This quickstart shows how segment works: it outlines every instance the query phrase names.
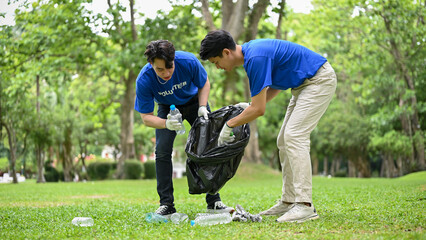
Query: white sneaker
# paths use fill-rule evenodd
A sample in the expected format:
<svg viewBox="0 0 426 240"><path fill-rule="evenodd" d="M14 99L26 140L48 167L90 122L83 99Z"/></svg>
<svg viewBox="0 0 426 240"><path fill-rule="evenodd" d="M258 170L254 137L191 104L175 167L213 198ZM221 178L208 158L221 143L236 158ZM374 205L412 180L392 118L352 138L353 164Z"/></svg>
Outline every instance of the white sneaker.
<svg viewBox="0 0 426 240"><path fill-rule="evenodd" d="M296 203L292 204L289 211L288 211L283 215L277 219L277 222L298 222L298 223L310 220L318 219L319 217L316 211L316 210L312 204L311 205L310 207L302 203Z"/></svg>
<svg viewBox="0 0 426 240"><path fill-rule="evenodd" d="M236 210L234 208L226 206L226 205L222 203L224 202L218 201L214 203L214 206L208 206L207 208L207 212L212 213L232 213Z"/></svg>
<svg viewBox="0 0 426 240"><path fill-rule="evenodd" d="M267 210L263 211L258 214L263 215L282 215L288 211L289 211L292 205L293 204L285 203L279 199L278 201L274 206Z"/></svg>

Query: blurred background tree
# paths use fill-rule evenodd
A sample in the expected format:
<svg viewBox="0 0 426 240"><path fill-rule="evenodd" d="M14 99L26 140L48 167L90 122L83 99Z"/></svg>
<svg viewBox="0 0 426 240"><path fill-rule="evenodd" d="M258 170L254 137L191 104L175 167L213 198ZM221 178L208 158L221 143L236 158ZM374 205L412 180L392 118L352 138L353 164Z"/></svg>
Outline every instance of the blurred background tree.
<svg viewBox="0 0 426 240"><path fill-rule="evenodd" d="M44 170L46 165L57 168L63 181L72 181L76 176L89 177L85 173L93 161L105 162L101 152L109 145L113 150L110 170L115 173L102 172L107 177L126 178L126 166L134 166L134 160L125 165L125 161L150 157L154 148L154 130L142 124L139 114L134 110L135 81L140 69L147 63L143 53L147 44L155 39L167 39L173 42L177 50L184 50L198 55L200 41L212 28L229 30L239 45L256 38L280 38L303 45L326 57L336 71L338 78L338 88L332 103L312 135L311 154L314 174L357 177L394 177L425 169L425 139L424 122L426 110L425 98L426 54L425 2L406 0L369 1L327 0L312 0L313 9L308 13L295 13L286 0L275 1L215 0L171 1L171 11L159 10L155 16L150 18L139 12L133 0L121 1L105 0L106 12L99 13L90 10L91 0L60 1L39 1L11 1L21 6L15 11L15 25L0 25L0 108L1 114L0 159L7 159L9 164L0 164L0 172L10 172L16 182L16 173L24 174L28 177L36 176L38 182L46 182ZM267 110L264 116L250 123L252 133L249 145L246 149L244 160L264 164L280 169L276 139L291 95L289 91L284 91L267 104ZM213 110L242 101L250 101L247 77L242 67L230 72L224 72L203 61L212 85L209 102ZM185 158L184 148L187 134L176 138L174 160L183 162Z"/></svg>

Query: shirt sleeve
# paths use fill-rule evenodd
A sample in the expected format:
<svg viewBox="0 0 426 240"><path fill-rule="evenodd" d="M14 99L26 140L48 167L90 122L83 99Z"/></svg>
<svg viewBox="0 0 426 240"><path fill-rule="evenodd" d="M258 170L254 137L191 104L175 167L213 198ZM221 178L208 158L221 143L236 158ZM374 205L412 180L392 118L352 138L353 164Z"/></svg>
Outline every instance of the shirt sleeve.
<svg viewBox="0 0 426 240"><path fill-rule="evenodd" d="M193 78L192 80L195 85L196 86L200 89L203 88L207 80L207 73L205 69L198 59L194 56L195 60L193 61L192 68L192 74Z"/></svg>
<svg viewBox="0 0 426 240"><path fill-rule="evenodd" d="M135 105L134 109L139 112L142 113L150 113L154 111L154 97L149 87L145 86L142 82L137 81L136 84L136 94Z"/></svg>
<svg viewBox="0 0 426 240"><path fill-rule="evenodd" d="M272 62L271 58L265 57L252 57L248 62L246 67L246 71L248 76L250 85L251 97L253 97L260 93L264 88L272 84L272 78L271 80L272 72Z"/></svg>

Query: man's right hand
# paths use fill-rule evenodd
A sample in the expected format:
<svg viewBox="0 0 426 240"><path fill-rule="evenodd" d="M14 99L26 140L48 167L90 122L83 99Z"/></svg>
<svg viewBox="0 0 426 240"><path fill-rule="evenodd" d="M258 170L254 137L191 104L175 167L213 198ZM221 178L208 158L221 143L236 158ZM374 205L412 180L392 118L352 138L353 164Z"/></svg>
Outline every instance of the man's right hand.
<svg viewBox="0 0 426 240"><path fill-rule="evenodd" d="M250 103L244 102L240 102L240 103L233 105L236 107L240 107L244 109L246 109L249 105L250 107Z"/></svg>
<svg viewBox="0 0 426 240"><path fill-rule="evenodd" d="M227 143L231 142L235 140L235 137L232 132L233 128L230 127L225 123L220 133L218 140L218 146L221 146L226 144Z"/></svg>
<svg viewBox="0 0 426 240"><path fill-rule="evenodd" d="M181 117L181 114L176 115L172 116L169 113L167 116L166 124L166 128L170 130L174 131L178 130L182 128L182 123L177 119Z"/></svg>

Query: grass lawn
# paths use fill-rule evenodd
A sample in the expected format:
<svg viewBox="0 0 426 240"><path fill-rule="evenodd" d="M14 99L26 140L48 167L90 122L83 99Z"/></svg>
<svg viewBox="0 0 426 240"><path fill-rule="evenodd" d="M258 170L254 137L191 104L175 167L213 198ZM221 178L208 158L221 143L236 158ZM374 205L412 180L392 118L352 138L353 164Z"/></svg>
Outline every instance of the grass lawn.
<svg viewBox="0 0 426 240"><path fill-rule="evenodd" d="M18 184L0 184L0 239L426 239L424 231L426 224L426 172L419 172L396 179L362 179L313 177L313 202L321 219L302 223L275 223L276 217L264 217L262 223L249 223L233 222L229 224L206 227L198 226L166 224L149 224L145 222L145 214L156 210L158 203L155 180L102 181L81 183L56 183L36 184L33 180ZM220 192L224 203L232 207L239 204L251 213L255 214L272 206L281 194L281 174L264 166L242 164L239 169L236 176L228 182ZM176 211L188 214L190 219L194 218L195 214L206 210L204 195L189 195L186 178L174 180ZM71 220L78 216L88 216L94 219L94 227L77 227L71 224Z"/></svg>

